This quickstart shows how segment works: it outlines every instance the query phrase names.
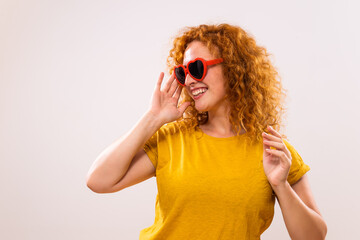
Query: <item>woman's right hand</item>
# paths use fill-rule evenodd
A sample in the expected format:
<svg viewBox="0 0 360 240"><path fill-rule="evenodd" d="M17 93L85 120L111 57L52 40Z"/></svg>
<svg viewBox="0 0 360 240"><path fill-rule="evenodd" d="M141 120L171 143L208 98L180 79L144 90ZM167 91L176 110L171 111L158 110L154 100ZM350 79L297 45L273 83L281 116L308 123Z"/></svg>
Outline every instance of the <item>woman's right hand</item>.
<svg viewBox="0 0 360 240"><path fill-rule="evenodd" d="M183 102L178 108L177 106L183 85L178 84L173 73L168 80L162 90L160 89L162 82L165 73L161 72L154 91L152 97L151 103L149 111L151 113L159 119L163 124L174 121L182 116L185 110L190 104L190 102Z"/></svg>

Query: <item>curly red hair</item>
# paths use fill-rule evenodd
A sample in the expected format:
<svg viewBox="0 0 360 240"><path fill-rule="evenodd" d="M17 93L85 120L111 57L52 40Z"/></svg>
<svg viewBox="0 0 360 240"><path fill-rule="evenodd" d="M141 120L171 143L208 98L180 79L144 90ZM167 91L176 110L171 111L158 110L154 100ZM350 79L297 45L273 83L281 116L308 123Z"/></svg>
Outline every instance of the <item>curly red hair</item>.
<svg viewBox="0 0 360 240"><path fill-rule="evenodd" d="M189 43L196 40L202 42L209 50L216 59L220 57L224 59L222 65L225 80L226 98L230 105L230 112L229 119L233 130L238 136L242 127L251 139L262 140L261 132L269 132L266 128L269 125L279 132L282 125L282 115L285 111L283 105L286 95L281 82L278 72L272 64L269 58L270 55L265 48L257 45L255 39L238 26L226 24L221 24L217 25L201 25L194 27L185 27L173 41L173 46L169 53L167 60L168 73L172 74L174 65L183 64L184 53ZM185 121L187 126L191 128L207 122L208 117L207 112L198 112L194 106L194 101L183 87L181 94L179 105L186 101L192 104L184 111L184 116L175 121ZM286 138L284 134L281 135Z"/></svg>

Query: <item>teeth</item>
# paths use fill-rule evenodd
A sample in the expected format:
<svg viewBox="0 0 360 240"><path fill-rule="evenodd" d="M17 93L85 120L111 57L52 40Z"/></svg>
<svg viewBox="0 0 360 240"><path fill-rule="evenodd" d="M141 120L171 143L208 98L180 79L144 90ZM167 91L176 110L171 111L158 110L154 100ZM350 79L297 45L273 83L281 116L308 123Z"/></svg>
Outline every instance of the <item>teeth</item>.
<svg viewBox="0 0 360 240"><path fill-rule="evenodd" d="M199 95L199 94L204 92L208 90L204 88L200 89L199 89L191 93L195 96Z"/></svg>

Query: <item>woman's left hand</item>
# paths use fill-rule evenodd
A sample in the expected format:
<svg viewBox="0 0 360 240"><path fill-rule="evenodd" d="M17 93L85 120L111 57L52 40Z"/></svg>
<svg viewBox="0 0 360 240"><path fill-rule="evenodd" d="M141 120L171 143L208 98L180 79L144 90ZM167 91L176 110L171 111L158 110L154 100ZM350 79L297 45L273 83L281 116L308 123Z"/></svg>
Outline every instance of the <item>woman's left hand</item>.
<svg viewBox="0 0 360 240"><path fill-rule="evenodd" d="M263 139L263 163L264 171L270 184L274 187L284 185L286 184L291 164L292 157L290 152L283 141L281 135L271 127L268 127L270 135L264 132L262 133ZM271 146L277 149L270 149Z"/></svg>

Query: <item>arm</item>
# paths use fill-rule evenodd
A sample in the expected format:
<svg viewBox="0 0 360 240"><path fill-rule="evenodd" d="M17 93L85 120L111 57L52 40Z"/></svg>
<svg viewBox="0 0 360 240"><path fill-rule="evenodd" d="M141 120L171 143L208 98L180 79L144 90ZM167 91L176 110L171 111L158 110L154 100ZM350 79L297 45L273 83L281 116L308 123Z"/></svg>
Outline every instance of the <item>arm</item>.
<svg viewBox="0 0 360 240"><path fill-rule="evenodd" d="M295 240L300 239L304 239L308 240L315 239L325 239L327 231L327 226L316 205L309 186L307 175L304 175L297 183L291 186L288 182L286 184L272 187L277 197L288 232L291 238Z"/></svg>
<svg viewBox="0 0 360 240"><path fill-rule="evenodd" d="M190 102L185 102L178 106L177 106L182 88L182 85L178 86L177 82L173 73L161 90L161 84L165 73L161 73L157 82L152 98L150 108L130 132L121 138L117 140L104 150L97 158L91 167L87 175L87 186L95 192L112 192L113 186L120 182L127 172L131 163L139 149L144 146L147 140L164 124L172 121L181 117L186 109L190 104ZM132 180L127 182L133 182L136 176L130 176ZM137 173L133 173L133 175L140 175Z"/></svg>
<svg viewBox="0 0 360 240"><path fill-rule="evenodd" d="M327 227L314 201L306 175L305 175L296 183L291 186L287 180L291 164L292 164L292 155L283 140L281 134L276 131L271 127L268 127L269 133L263 132L263 164L265 173L276 195L279 202L287 229L291 238L296 240L301 239L311 240L312 239L325 239L327 231Z"/></svg>
<svg viewBox="0 0 360 240"><path fill-rule="evenodd" d="M104 150L100 154L92 165L87 175L87 186L91 189L99 192L103 192L117 184L126 173L132 160L137 152L145 143L163 124L150 112L146 112L137 124L125 135L114 142Z"/></svg>

